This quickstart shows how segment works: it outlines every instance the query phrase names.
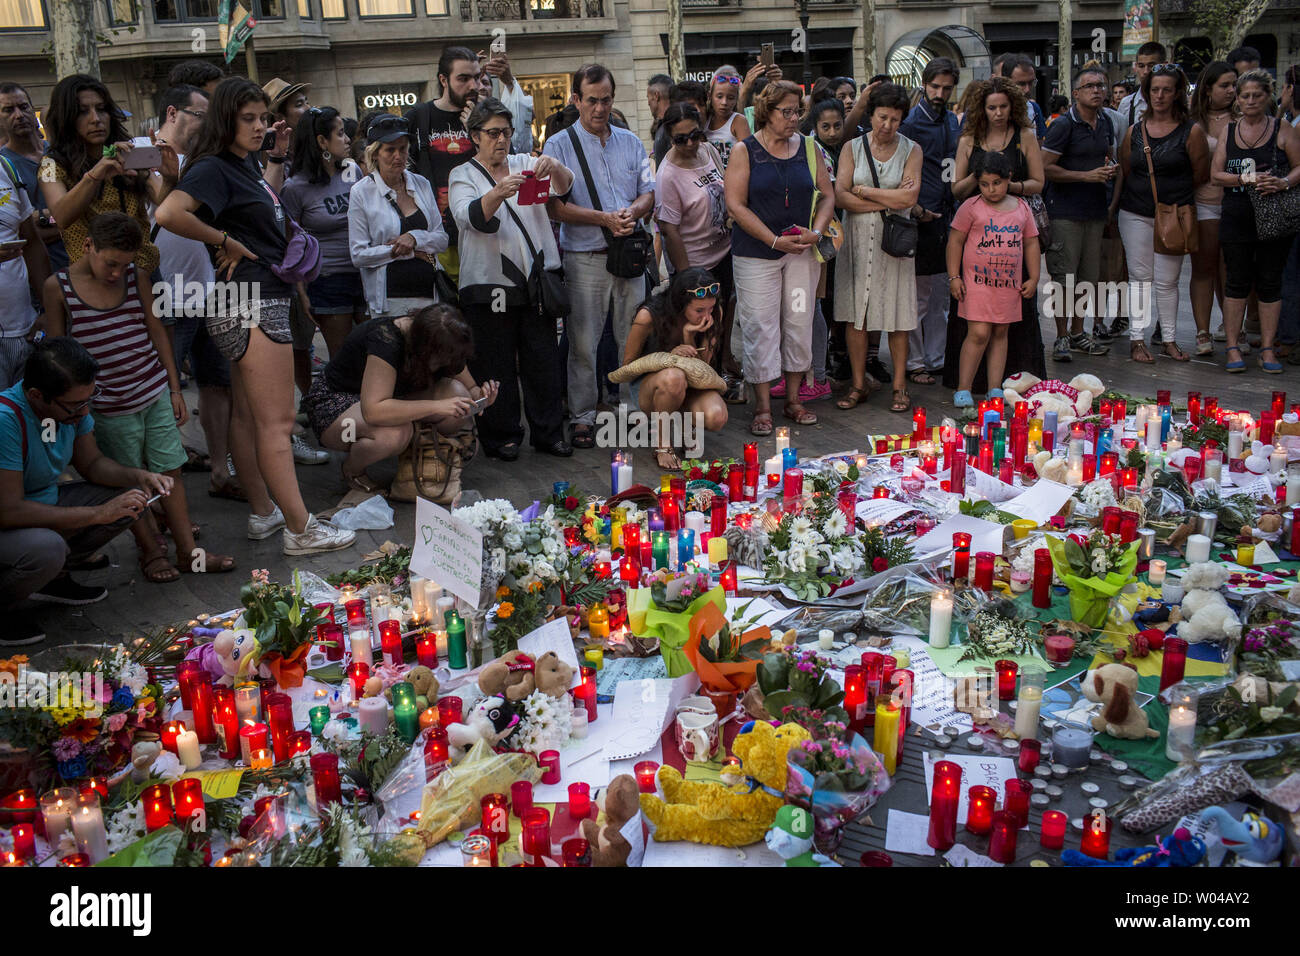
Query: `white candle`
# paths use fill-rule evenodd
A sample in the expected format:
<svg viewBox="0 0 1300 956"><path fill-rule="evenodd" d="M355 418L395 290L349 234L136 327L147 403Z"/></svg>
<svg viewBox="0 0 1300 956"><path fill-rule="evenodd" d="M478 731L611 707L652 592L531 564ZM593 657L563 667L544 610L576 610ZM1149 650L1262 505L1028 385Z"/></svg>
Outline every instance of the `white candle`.
<svg viewBox="0 0 1300 956"><path fill-rule="evenodd" d="M1160 559L1152 559L1149 564L1149 572L1148 570L1149 583L1153 586L1161 586L1166 581L1167 561Z"/></svg>
<svg viewBox="0 0 1300 956"><path fill-rule="evenodd" d="M775 429L775 436L777 456L777 460L779 463L781 453L790 446L789 431L788 427L782 426Z"/></svg>
<svg viewBox="0 0 1300 956"><path fill-rule="evenodd" d="M187 770L193 770L198 768L202 761L199 743L196 732L189 730L184 730L177 735L176 741L178 757Z"/></svg>
<svg viewBox="0 0 1300 956"><path fill-rule="evenodd" d="M1286 505L1289 506L1300 504L1300 472L1294 472L1288 475L1286 485Z"/></svg>
<svg viewBox="0 0 1300 956"><path fill-rule="evenodd" d="M435 603L436 622L445 626L446 620L446 612L455 608L455 598L444 591Z"/></svg>
<svg viewBox="0 0 1300 956"><path fill-rule="evenodd" d="M371 634L368 627L363 626L349 631L349 643L353 662L363 662L372 667L374 663L371 641Z"/></svg>
<svg viewBox="0 0 1300 956"><path fill-rule="evenodd" d="M1189 703L1185 698L1177 701L1169 710L1166 755L1169 760L1179 762L1193 749L1197 715L1194 699Z"/></svg>
<svg viewBox="0 0 1300 956"><path fill-rule="evenodd" d="M1165 444L1165 451L1168 456L1171 456L1182 448L1181 439L1172 433Z"/></svg>
<svg viewBox="0 0 1300 956"><path fill-rule="evenodd" d="M436 602L442 591L436 581L426 579L423 583L423 599L426 615L432 615L436 608Z"/></svg>
<svg viewBox="0 0 1300 956"><path fill-rule="evenodd" d="M1042 695L1042 689L1037 686L1026 686L1021 688L1018 694L1014 730L1019 739L1024 740L1037 738Z"/></svg>
<svg viewBox="0 0 1300 956"><path fill-rule="evenodd" d="M437 627L432 630L435 641L437 656L440 661L447 661L448 638L446 629L442 627Z"/></svg>
<svg viewBox="0 0 1300 956"><path fill-rule="evenodd" d="M410 580L410 588L412 613L416 621L423 620L427 614L428 606L425 595L425 589L426 579L414 575Z"/></svg>
<svg viewBox="0 0 1300 956"><path fill-rule="evenodd" d="M235 687L235 699L237 715L240 726L242 726L247 722L257 722L261 719L259 715L260 699L260 687L255 683L246 683Z"/></svg>
<svg viewBox="0 0 1300 956"><path fill-rule="evenodd" d="M618 492L620 493L625 491L631 487L633 483L633 466L629 463L619 464L617 472L618 476Z"/></svg>
<svg viewBox="0 0 1300 956"><path fill-rule="evenodd" d="M1082 462L1075 462L1068 465L1067 476L1067 484L1071 486L1077 486L1082 485L1083 479Z"/></svg>
<svg viewBox="0 0 1300 956"><path fill-rule="evenodd" d="M782 456L779 454L765 460L764 471L765 475L775 474L782 475Z"/></svg>
<svg viewBox="0 0 1300 956"><path fill-rule="evenodd" d="M830 651L833 649L834 633L831 629L821 629L818 635L819 649L823 651Z"/></svg>
<svg viewBox="0 0 1300 956"><path fill-rule="evenodd" d="M1228 460L1231 461L1242 457L1243 439L1243 433L1239 428L1235 428L1228 433Z"/></svg>
<svg viewBox="0 0 1300 956"><path fill-rule="evenodd" d="M1211 540L1207 535L1193 534L1187 538L1185 556L1188 564L1198 563L1208 561L1211 547Z"/></svg>
<svg viewBox="0 0 1300 956"><path fill-rule="evenodd" d="M89 857L92 863L99 863L109 856L104 820L97 793L92 792L78 796L76 809L72 816L72 826L78 849Z"/></svg>
<svg viewBox="0 0 1300 956"><path fill-rule="evenodd" d="M1281 447L1275 447L1270 456L1270 472L1274 474L1280 473L1286 468L1287 462L1287 453L1285 448Z"/></svg>
<svg viewBox="0 0 1300 956"><path fill-rule="evenodd" d="M52 847L58 846L60 836L71 828L71 817L76 796L76 790L68 787L50 791L41 797L40 803L47 843Z"/></svg>
<svg viewBox="0 0 1300 956"><path fill-rule="evenodd" d="M1135 415L1135 430L1139 435L1143 433L1147 422L1149 418L1149 410L1150 406L1144 405L1137 405Z"/></svg>
<svg viewBox="0 0 1300 956"><path fill-rule="evenodd" d="M693 511L688 511L685 516L685 527L689 530L693 530L695 533L696 542L699 542L700 535L706 532L709 526L709 519L703 512Z"/></svg>
<svg viewBox="0 0 1300 956"><path fill-rule="evenodd" d="M945 648L949 646L953 609L952 595L946 590L935 591L932 596L930 608L930 618L929 641L931 647L938 648Z"/></svg>
<svg viewBox="0 0 1300 956"><path fill-rule="evenodd" d="M1215 450L1207 453L1203 453L1203 477L1214 481L1217 483L1222 481L1222 458L1220 453Z"/></svg>
<svg viewBox="0 0 1300 956"><path fill-rule="evenodd" d="M573 709L571 720L571 724L570 737L577 739L581 739L587 737L589 720L587 711L585 707Z"/></svg>
<svg viewBox="0 0 1300 956"><path fill-rule="evenodd" d="M1162 590L1162 600L1167 603L1174 604L1180 603L1184 595L1184 588L1180 578L1166 577Z"/></svg>
<svg viewBox="0 0 1300 956"><path fill-rule="evenodd" d="M1148 451L1157 450L1161 447L1161 421L1157 418L1152 418L1147 420L1145 427L1145 443Z"/></svg>
<svg viewBox="0 0 1300 956"><path fill-rule="evenodd" d="M388 724L388 709L386 700L382 697L374 697L370 698L364 698L357 703L361 731L383 736L387 732Z"/></svg>

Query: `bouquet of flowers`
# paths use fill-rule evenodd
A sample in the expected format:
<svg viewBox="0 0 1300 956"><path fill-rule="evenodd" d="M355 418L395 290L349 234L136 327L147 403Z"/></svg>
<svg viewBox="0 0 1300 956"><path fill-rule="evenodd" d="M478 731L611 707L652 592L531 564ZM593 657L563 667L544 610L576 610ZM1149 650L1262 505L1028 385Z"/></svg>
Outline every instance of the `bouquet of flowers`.
<svg viewBox="0 0 1300 956"><path fill-rule="evenodd" d="M1264 625L1253 628L1243 636L1237 665L1241 672L1263 677L1270 681L1279 682L1286 680L1280 661L1300 659L1300 625L1284 618L1278 618Z"/></svg>
<svg viewBox="0 0 1300 956"><path fill-rule="evenodd" d="M254 631L257 646L255 666L265 663L281 688L301 687L306 671L305 661L318 625L327 618L304 597L299 575L295 571L293 587L270 582L267 570L253 570L250 582L242 586L240 598L244 608L241 626Z"/></svg>
<svg viewBox="0 0 1300 956"><path fill-rule="evenodd" d="M975 613L968 626L959 662L978 658L993 659L1034 653L1039 643L1035 623L1015 616L1015 605L1008 601L993 601L985 605Z"/></svg>
<svg viewBox="0 0 1300 956"><path fill-rule="evenodd" d="M757 618L744 618L751 601L739 608L729 621L714 603L707 603L691 619L688 640L682 650L701 679L702 685L711 690L739 694L744 693L753 685L758 664L771 640L770 629L765 626L753 626Z"/></svg>
<svg viewBox="0 0 1300 956"><path fill-rule="evenodd" d="M825 710L840 704L845 694L837 682L827 674L831 664L812 650L799 648L795 645L784 645L781 651L764 654L756 673L757 687L761 694L761 699L752 703L762 712L751 714L760 719L769 719L784 712L786 708Z"/></svg>
<svg viewBox="0 0 1300 956"><path fill-rule="evenodd" d="M763 571L768 582L785 586L801 601L811 602L827 596L865 568L863 540L853 533L853 526L838 507L834 495L815 493L811 505L801 514L785 514L769 536L770 547L764 560Z"/></svg>
<svg viewBox="0 0 1300 956"><path fill-rule="evenodd" d="M675 678L692 672L693 668L690 658L684 653L684 647L691 638L692 621L708 605L712 605L719 615L725 615L726 605L725 594L721 587L712 587L708 574L677 576L662 575L651 579L650 587L631 590L627 595L628 619L635 635L657 638L669 678Z"/></svg>
<svg viewBox="0 0 1300 956"><path fill-rule="evenodd" d="M1056 574L1068 589L1073 619L1096 629L1102 626L1109 610L1111 600L1135 578L1139 541L1123 544L1120 536L1093 530L1085 539L1074 534L1062 540L1051 536L1047 541Z"/></svg>

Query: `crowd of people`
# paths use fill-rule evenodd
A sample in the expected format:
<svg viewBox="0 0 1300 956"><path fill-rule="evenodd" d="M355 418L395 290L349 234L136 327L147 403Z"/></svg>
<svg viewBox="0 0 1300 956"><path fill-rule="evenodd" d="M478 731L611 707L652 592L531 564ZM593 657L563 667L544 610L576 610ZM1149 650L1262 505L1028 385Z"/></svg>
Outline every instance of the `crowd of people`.
<svg viewBox="0 0 1300 956"><path fill-rule="evenodd" d="M288 556L348 548L355 536L307 510L294 467L339 458L348 501L377 493L450 500L474 451L510 463L527 440L538 453L564 457L595 445L597 408L612 399L649 411L699 413L707 429L723 428L730 406L749 404L751 434L771 434L776 400L786 421L811 426L834 380L848 385L834 406L851 411L888 383L890 412L910 410L909 385L945 384L959 409L999 394L1004 374L1102 354L1127 334L1132 361L1187 360L1177 323L1183 258L1190 255L1194 354L1209 357L1222 340L1224 369L1243 373L1252 333L1266 374L1300 361L1300 253L1284 192L1300 181L1294 67L1280 90L1248 47L1190 77L1155 42L1138 50L1134 84L1113 84L1098 63L1079 69L1065 102L1039 105L1034 62L1013 53L995 59L991 78L971 81L950 58L931 59L912 91L885 78L822 78L807 92L769 65L720 66L706 83L651 77L652 150L627 128L610 70L591 63L572 73L571 100L534 130L534 107L504 55L448 46L437 61L437 98L400 115L376 110L358 118L312 103L310 85L276 78L262 86L197 60L173 68L146 141L98 78L77 74L59 80L40 119L22 86L0 82L0 608L31 599L80 604L105 596L69 575L107 562L95 549L129 527L148 581L232 570L236 560L199 549L179 474L209 472L208 494L247 503L250 540L280 534ZM1122 301L1039 295L1042 261L1060 288L1126 280L1151 289L1149 309L1129 315ZM663 352L695 360L717 372L706 381L673 363L652 364L613 394L607 373ZM184 378L195 383L206 455L183 446ZM368 469L397 456L397 478L386 488ZM1040 308L1057 326L1050 349L1040 336ZM677 448L659 447L659 465L677 467Z"/></svg>

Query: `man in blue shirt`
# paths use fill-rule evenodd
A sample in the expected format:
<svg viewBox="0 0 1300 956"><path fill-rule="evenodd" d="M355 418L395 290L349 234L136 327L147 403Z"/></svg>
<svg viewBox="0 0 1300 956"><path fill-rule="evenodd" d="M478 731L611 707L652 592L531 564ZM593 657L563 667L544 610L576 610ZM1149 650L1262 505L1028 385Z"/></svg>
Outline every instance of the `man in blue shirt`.
<svg viewBox="0 0 1300 956"><path fill-rule="evenodd" d="M94 552L148 512L148 497L170 493L171 477L121 465L103 455L95 442L89 406L96 393L97 364L84 347L68 336L38 342L26 364L23 379L0 394L0 611L10 611L23 599L82 606L105 598L107 589L74 583L67 571L108 566L107 560L89 561ZM27 616L8 614L0 646L29 644L45 639L41 627ZM84 480L59 485L58 478L70 464Z"/></svg>
<svg viewBox="0 0 1300 956"><path fill-rule="evenodd" d="M654 179L643 143L633 132L610 125L615 86L614 78L604 66L594 63L580 68L573 77L572 100L579 113L579 122L546 140L543 152L574 172L574 183L568 196L551 198L549 208L552 218L561 223L559 241L572 308L566 323L568 338L567 371L569 414L575 426L571 443L576 448L594 448L595 407L597 399L596 354L607 316L611 311L617 353L621 358L632 319L645 294L644 275L628 278L614 276L606 268L609 239L630 236L654 207ZM594 202L582 162L587 166L597 194Z"/></svg>
<svg viewBox="0 0 1300 956"><path fill-rule="evenodd" d="M915 384L933 384L936 380L930 371L941 371L944 365L950 297L945 258L949 227L955 208L951 187L957 143L960 137L960 123L947 106L959 81L959 69L950 58L938 57L929 62L922 73L922 97L899 128L900 133L918 143L923 153L922 178L917 205L911 209L912 218L918 222L918 243L915 259L918 323L909 336L908 379Z"/></svg>

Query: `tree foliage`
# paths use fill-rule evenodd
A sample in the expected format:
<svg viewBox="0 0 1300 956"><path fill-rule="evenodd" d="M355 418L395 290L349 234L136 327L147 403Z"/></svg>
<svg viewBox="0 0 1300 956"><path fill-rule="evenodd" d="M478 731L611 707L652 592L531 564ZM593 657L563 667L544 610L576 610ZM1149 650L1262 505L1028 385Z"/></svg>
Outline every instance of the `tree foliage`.
<svg viewBox="0 0 1300 956"><path fill-rule="evenodd" d="M1224 60L1232 49L1239 46L1269 5L1269 0L1193 0L1191 7L1197 27L1203 30L1213 45L1213 57L1217 60Z"/></svg>

